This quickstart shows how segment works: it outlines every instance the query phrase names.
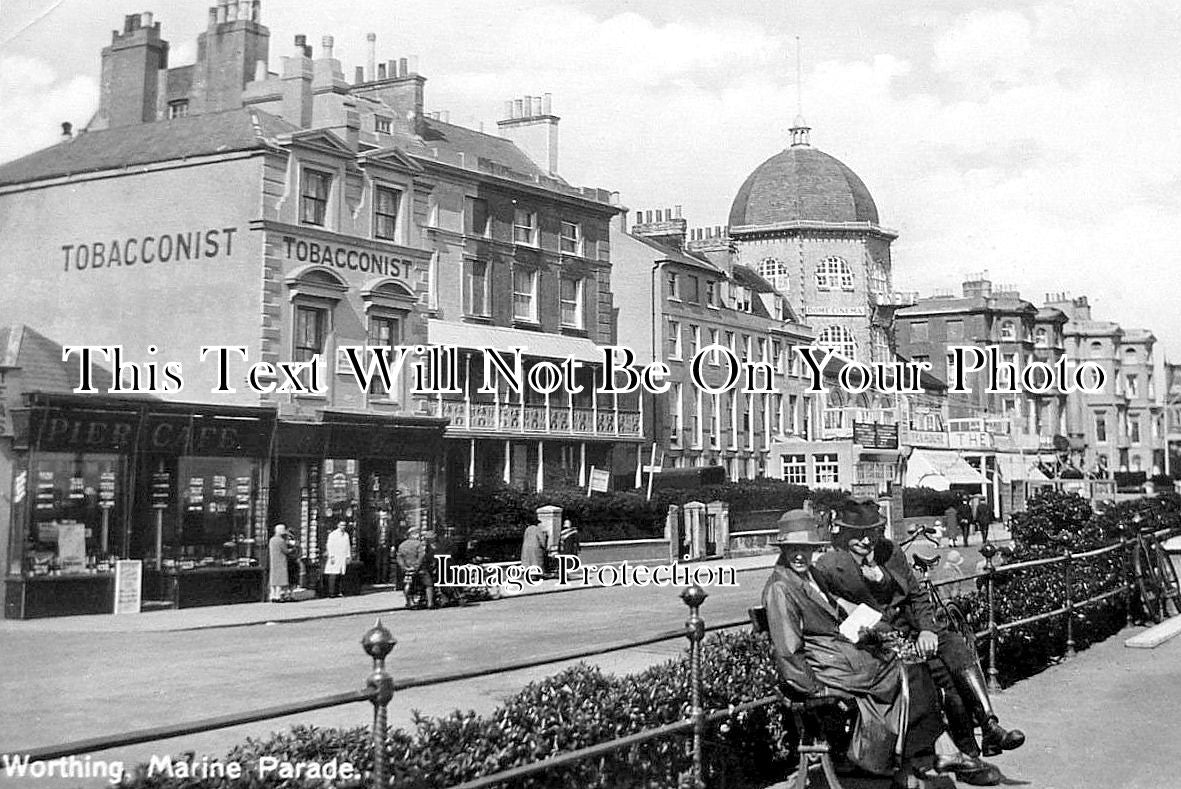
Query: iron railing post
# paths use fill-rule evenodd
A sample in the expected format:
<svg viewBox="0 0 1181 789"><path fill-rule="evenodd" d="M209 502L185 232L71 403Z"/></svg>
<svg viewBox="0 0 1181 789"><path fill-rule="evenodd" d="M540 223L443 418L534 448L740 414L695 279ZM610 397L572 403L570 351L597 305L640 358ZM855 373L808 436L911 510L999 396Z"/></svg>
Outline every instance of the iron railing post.
<svg viewBox="0 0 1181 789"><path fill-rule="evenodd" d="M1126 535L1121 534L1120 541L1120 557L1121 579L1124 590L1123 596L1126 612L1126 625L1131 626L1134 621L1131 599L1132 599L1132 579L1130 578L1129 559L1129 542Z"/></svg>
<svg viewBox="0 0 1181 789"><path fill-rule="evenodd" d="M686 623L686 636L690 643L690 672L691 718L693 722L692 765L692 777L694 789L704 788L702 746L705 720L702 699L701 645L705 632L705 624L699 613L700 607L708 595L699 585L694 584L685 588L681 594L681 599L690 608L690 616Z"/></svg>
<svg viewBox="0 0 1181 789"><path fill-rule="evenodd" d="M1076 654L1073 627L1074 606L1073 597L1072 551L1067 547L1064 554L1064 577L1066 589L1066 644L1065 657L1070 658Z"/></svg>
<svg viewBox="0 0 1181 789"><path fill-rule="evenodd" d="M991 542L985 542L979 551L985 560L989 640L989 652L987 686L989 691L993 693L1001 692L997 662L997 650L998 630L995 607L995 585L996 567L992 561L998 550Z"/></svg>
<svg viewBox="0 0 1181 789"><path fill-rule="evenodd" d="M385 668L385 659L397 642L388 629L383 626L379 617L371 629L366 632L361 641L363 648L373 659L373 671L366 679L366 688L372 692L371 701L374 707L374 719L372 736L373 746L373 789L386 789L388 781L387 751L386 747L387 733L387 707L394 694L393 679Z"/></svg>

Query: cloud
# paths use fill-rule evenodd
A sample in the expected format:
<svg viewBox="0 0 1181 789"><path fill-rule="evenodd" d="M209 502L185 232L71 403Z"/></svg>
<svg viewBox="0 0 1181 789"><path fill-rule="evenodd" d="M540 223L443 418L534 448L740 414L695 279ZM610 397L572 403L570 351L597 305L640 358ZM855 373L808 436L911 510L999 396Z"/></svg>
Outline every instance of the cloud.
<svg viewBox="0 0 1181 789"><path fill-rule="evenodd" d="M62 121L70 121L77 129L84 125L98 107L98 82L93 77L80 75L62 81L50 64L35 57L0 55L0 95L3 99L5 122L0 124L0 161L7 161L54 144L60 138Z"/></svg>

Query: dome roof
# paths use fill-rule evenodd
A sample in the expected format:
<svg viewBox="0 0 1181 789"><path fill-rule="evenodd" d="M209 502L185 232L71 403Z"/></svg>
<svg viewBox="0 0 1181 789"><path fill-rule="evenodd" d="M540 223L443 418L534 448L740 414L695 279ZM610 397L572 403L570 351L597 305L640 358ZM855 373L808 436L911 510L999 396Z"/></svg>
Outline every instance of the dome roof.
<svg viewBox="0 0 1181 789"><path fill-rule="evenodd" d="M877 224L879 220L877 208L866 186L852 170L835 158L807 145L793 145L765 161L754 170L739 190L732 205L729 217L729 226L764 225L802 221L829 222L868 222Z"/></svg>

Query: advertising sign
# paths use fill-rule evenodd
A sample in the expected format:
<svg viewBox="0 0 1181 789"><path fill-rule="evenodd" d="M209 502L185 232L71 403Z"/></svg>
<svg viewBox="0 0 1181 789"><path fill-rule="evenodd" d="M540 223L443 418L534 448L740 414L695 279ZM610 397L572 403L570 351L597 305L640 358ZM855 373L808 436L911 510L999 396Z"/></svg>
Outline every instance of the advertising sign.
<svg viewBox="0 0 1181 789"><path fill-rule="evenodd" d="M142 560L119 560L115 563L114 614L131 613L137 613L141 612L142 596Z"/></svg>

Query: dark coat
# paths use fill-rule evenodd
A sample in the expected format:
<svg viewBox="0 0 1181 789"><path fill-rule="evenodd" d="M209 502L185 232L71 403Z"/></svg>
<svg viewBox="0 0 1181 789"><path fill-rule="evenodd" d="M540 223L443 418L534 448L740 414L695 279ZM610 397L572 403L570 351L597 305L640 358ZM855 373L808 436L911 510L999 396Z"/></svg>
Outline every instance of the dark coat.
<svg viewBox="0 0 1181 789"><path fill-rule="evenodd" d="M883 613L883 621L907 635L926 630L938 634L940 630L932 603L907 563L906 555L888 540L881 540L875 550L875 561L895 580L897 588L889 605L882 606L873 596L853 555L845 550L832 550L817 557L812 573L821 587L830 596L839 597L854 603L863 603Z"/></svg>

